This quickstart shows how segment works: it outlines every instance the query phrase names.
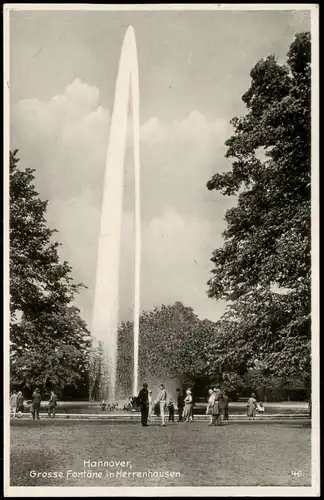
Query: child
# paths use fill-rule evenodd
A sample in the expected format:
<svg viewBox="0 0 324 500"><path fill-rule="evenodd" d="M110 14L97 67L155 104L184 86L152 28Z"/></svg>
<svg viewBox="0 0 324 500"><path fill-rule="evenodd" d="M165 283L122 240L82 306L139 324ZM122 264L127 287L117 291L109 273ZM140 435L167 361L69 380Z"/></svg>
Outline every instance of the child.
<svg viewBox="0 0 324 500"><path fill-rule="evenodd" d="M169 413L169 421L175 422L174 421L174 410L175 410L173 401L171 398L168 405Z"/></svg>
<svg viewBox="0 0 324 500"><path fill-rule="evenodd" d="M260 416L261 420L264 414L265 410L265 409L262 402L260 401L257 407L257 411Z"/></svg>

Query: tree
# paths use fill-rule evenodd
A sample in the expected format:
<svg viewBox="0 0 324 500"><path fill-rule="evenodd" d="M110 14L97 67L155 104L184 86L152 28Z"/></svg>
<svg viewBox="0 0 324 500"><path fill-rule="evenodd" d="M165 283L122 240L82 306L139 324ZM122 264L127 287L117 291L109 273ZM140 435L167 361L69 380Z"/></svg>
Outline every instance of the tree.
<svg viewBox="0 0 324 500"><path fill-rule="evenodd" d="M193 378L204 377L211 373L209 363L208 346L215 342L216 332L215 323L207 320L200 320L191 307L184 307L179 301L170 306L163 305L151 311L146 311L141 314L140 321L139 356L139 377L142 381L146 380L151 383L163 380L192 380ZM118 334L118 391L129 395L132 388L133 370L133 322L126 322L121 324Z"/></svg>
<svg viewBox="0 0 324 500"><path fill-rule="evenodd" d="M34 185L34 170L28 169L22 170L18 168L17 150L10 153L10 339L11 373L12 383L28 387L38 385L44 389L54 385L59 388L76 384L86 369L87 350L89 346L89 332L85 323L80 316L80 311L73 304L74 295L85 285L74 283L71 274L71 267L60 259L58 251L59 244L51 239L56 231L48 228L46 222L46 212L47 202L40 199Z"/></svg>
<svg viewBox="0 0 324 500"><path fill-rule="evenodd" d="M234 366L237 372L244 376L247 369L255 365L256 360L265 367L267 367L267 374L272 373L288 381L296 378L303 379L306 384L310 368L310 341L309 337L310 325L310 318L305 306L290 294L284 295L265 290L261 290L252 292L236 301L231 306L220 322L220 333L218 340L219 359L224 369L231 371ZM300 315L300 320L295 319Z"/></svg>
<svg viewBox="0 0 324 500"><path fill-rule="evenodd" d="M42 314L38 319L33 321L27 320L23 317L19 325L15 325L11 334L11 383L31 389L36 386L44 390L55 387L58 392L63 393L69 386L76 387L77 382L85 378L87 370L87 354L89 347L89 331L80 316L80 312L74 305L51 314Z"/></svg>
<svg viewBox="0 0 324 500"><path fill-rule="evenodd" d="M311 263L310 214L311 208L310 187L311 183L310 152L310 80L311 46L309 33L302 33L296 36L287 55L287 64L279 65L273 55L257 63L251 72L251 86L242 98L247 108L247 115L233 119L234 135L226 141L227 150L226 157L231 160L232 168L228 172L215 174L207 184L209 190L215 189L226 195L237 195L237 206L227 211L225 217L227 227L223 234L225 241L223 247L215 250L211 259L214 264L208 290L209 297L228 300L231 309L222 324L227 335L223 336L224 348L228 346L227 362L247 366L258 351L262 348L271 373L290 379L300 370L302 377L310 382L310 335ZM276 286L279 293L273 292Z"/></svg>

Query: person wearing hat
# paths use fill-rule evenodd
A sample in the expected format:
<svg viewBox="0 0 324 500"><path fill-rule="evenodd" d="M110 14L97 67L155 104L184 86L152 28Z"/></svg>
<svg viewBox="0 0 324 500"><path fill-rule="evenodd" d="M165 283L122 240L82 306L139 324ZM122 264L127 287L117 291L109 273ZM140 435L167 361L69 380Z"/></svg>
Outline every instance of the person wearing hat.
<svg viewBox="0 0 324 500"><path fill-rule="evenodd" d="M147 420L148 422L149 408L148 385L147 383L143 383L143 387L140 391L137 400L140 406L141 412L141 420L142 426L148 426Z"/></svg>
<svg viewBox="0 0 324 500"><path fill-rule="evenodd" d="M40 411L41 400L42 400L40 392L38 388L36 388L32 396L32 415L33 419L40 419L39 413Z"/></svg>
<svg viewBox="0 0 324 500"><path fill-rule="evenodd" d="M255 415L257 404L255 396L255 393L252 393L251 396L248 401L247 406L247 414L249 421L252 417L252 419L255 419Z"/></svg>
<svg viewBox="0 0 324 500"><path fill-rule="evenodd" d="M57 405L57 396L54 391L55 390L52 390L48 406L48 418L53 417L51 418L55 418L55 416Z"/></svg>
<svg viewBox="0 0 324 500"><path fill-rule="evenodd" d="M220 402L222 395L222 393L219 386L217 386L213 389L214 399L214 403L212 409L212 426L219 425L217 426L221 425L221 407Z"/></svg>

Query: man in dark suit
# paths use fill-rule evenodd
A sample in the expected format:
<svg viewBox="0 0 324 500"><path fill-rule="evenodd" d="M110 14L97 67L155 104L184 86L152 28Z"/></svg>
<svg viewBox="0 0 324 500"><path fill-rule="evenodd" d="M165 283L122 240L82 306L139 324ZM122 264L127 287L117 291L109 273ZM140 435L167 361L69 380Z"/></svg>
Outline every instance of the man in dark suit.
<svg viewBox="0 0 324 500"><path fill-rule="evenodd" d="M225 391L224 390L222 394L223 406L223 415L224 423L226 420L227 424L229 419L228 404L228 397Z"/></svg>
<svg viewBox="0 0 324 500"><path fill-rule="evenodd" d="M49 402L48 411L48 417L50 418L52 413L52 418L55 418L56 409L57 405L57 396L54 391L51 391L51 394Z"/></svg>
<svg viewBox="0 0 324 500"><path fill-rule="evenodd" d="M181 392L180 388L177 388L176 393L177 391L177 398L178 416L178 421L182 423L183 419L184 397L182 393Z"/></svg>
<svg viewBox="0 0 324 500"><path fill-rule="evenodd" d="M32 414L34 420L36 415L37 420L38 419L40 419L39 413L40 409L41 399L42 401L41 395L38 388L36 388L32 396Z"/></svg>
<svg viewBox="0 0 324 500"><path fill-rule="evenodd" d="M148 388L148 384L144 383L142 388L139 393L137 400L140 406L141 412L141 420L142 426L148 426L147 420L148 422L149 407Z"/></svg>

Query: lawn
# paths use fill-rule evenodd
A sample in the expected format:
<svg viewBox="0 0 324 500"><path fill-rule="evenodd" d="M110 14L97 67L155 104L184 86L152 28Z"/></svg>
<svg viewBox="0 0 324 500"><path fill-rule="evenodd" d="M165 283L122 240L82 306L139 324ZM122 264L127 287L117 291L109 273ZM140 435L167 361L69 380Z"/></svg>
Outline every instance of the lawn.
<svg viewBox="0 0 324 500"><path fill-rule="evenodd" d="M174 423L162 428L157 424L143 429L138 422L125 422L53 421L44 419L39 421L12 421L11 426L11 486L257 486L311 486L311 430L308 424L296 422L269 423L257 422L234 423L220 427L208 427L206 422ZM103 477L89 478L67 476L67 471L80 472L89 469L89 464L84 464L84 460L116 462L91 468L92 472L101 472ZM63 478L34 478L30 476L30 471L43 472L62 472ZM168 473L168 477L154 477L153 472ZM301 471L301 477L293 477L291 471ZM119 461L131 462L125 465L115 463ZM150 471L147 477L143 477L143 471ZM139 478L134 472L142 472Z"/></svg>

